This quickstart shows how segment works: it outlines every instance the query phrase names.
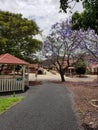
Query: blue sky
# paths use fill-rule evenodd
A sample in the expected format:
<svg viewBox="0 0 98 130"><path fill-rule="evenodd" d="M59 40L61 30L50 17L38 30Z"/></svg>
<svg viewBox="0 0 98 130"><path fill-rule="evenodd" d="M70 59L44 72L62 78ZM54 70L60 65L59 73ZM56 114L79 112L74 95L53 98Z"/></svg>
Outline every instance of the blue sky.
<svg viewBox="0 0 98 130"><path fill-rule="evenodd" d="M59 13L59 0L0 0L0 10L13 12L14 13L20 13L24 16L23 17L29 18L35 20L37 24L40 28L42 31L43 29L43 34L46 35L48 34L49 30L53 24L62 20L65 20L68 16L69 18L69 14ZM78 4L73 11L76 10L80 11L81 13L82 9L81 4Z"/></svg>

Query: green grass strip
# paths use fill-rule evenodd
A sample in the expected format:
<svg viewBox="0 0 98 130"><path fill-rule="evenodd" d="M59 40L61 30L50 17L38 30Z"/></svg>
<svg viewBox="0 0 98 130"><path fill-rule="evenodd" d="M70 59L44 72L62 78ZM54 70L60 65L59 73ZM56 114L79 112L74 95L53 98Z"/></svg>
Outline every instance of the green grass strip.
<svg viewBox="0 0 98 130"><path fill-rule="evenodd" d="M0 114L4 112L11 107L19 102L24 98L22 97L9 97L5 98L0 98Z"/></svg>

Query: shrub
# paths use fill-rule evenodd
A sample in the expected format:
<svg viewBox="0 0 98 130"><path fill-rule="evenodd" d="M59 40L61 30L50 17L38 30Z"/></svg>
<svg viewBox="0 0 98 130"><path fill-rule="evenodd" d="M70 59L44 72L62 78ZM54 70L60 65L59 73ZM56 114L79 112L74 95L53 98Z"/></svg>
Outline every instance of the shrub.
<svg viewBox="0 0 98 130"><path fill-rule="evenodd" d="M75 70L78 75L81 76L81 75L86 73L86 65L85 61L81 58L82 59L79 59L75 66Z"/></svg>

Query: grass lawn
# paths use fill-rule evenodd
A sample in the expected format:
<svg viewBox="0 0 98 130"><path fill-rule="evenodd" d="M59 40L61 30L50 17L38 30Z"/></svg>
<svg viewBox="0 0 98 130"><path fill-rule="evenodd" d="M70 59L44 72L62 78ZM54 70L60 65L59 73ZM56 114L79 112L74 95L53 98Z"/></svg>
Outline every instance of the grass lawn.
<svg viewBox="0 0 98 130"><path fill-rule="evenodd" d="M9 97L5 98L0 98L0 114L4 112L11 107L22 100L24 98L22 97Z"/></svg>

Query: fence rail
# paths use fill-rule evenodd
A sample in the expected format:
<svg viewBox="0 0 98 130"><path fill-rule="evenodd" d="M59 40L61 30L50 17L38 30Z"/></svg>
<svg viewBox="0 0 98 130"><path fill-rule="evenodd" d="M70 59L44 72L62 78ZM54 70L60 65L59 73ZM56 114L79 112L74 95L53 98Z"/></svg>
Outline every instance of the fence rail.
<svg viewBox="0 0 98 130"><path fill-rule="evenodd" d="M23 79L21 78L0 78L0 92L12 91L23 90L24 92L25 83Z"/></svg>

